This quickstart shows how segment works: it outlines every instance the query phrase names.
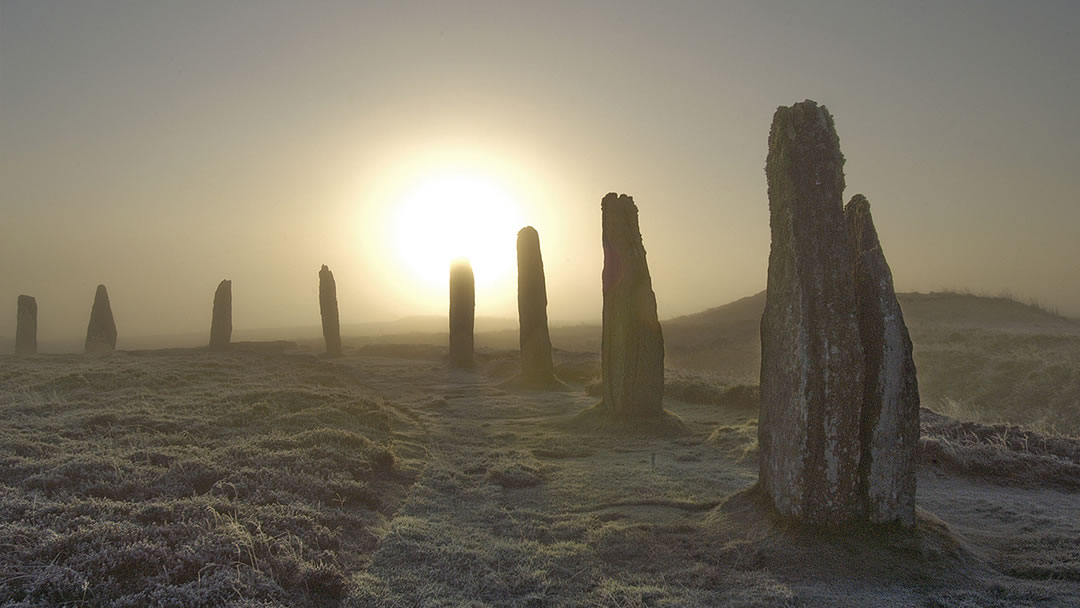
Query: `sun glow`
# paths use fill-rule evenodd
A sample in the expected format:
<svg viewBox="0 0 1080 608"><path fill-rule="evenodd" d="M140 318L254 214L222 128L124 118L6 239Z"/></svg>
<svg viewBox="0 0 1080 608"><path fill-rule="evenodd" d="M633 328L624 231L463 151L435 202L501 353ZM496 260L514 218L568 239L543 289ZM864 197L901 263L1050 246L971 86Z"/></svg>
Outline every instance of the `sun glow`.
<svg viewBox="0 0 1080 608"><path fill-rule="evenodd" d="M516 267L515 235L523 225L520 204L498 180L480 173L461 171L448 171L426 175L405 190L395 205L391 225L391 241L398 259L411 274L430 287L446 288L451 260L466 257L471 263L478 288L490 285L510 275Z"/></svg>

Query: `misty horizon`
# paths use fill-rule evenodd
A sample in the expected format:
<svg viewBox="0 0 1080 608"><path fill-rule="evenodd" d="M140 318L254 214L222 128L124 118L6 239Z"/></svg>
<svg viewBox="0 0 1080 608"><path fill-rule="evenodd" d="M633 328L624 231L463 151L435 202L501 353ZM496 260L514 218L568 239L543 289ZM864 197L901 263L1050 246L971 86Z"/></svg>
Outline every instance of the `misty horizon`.
<svg viewBox="0 0 1080 608"><path fill-rule="evenodd" d="M0 13L0 194L5 218L0 253L0 316L13 328L17 294L39 298L42 340L81 333L97 283L109 285L122 336L196 332L208 326L214 284L226 277L235 281L237 329L318 324L315 272L324 263L337 272L342 323L380 322L446 309L445 280L435 283L432 260L408 258L395 208L448 174L483 181L463 186L461 198L491 187L511 203L487 207L502 234L483 237L496 276L477 268L477 315L513 316L513 231L529 224L538 228L548 275L552 321L595 320L600 304L599 198L610 189L635 195L662 317L693 313L764 289L769 245L764 165L769 118L775 107L811 97L832 108L847 157L848 195L863 191L872 202L899 291L1007 292L1080 316L1075 155L1068 152L1080 126L1068 103L1080 90L1076 72L1061 62L1080 53L1065 27L1076 8L1050 5L1015 28L1017 6L987 2L968 12L954 5L925 13L892 5L861 8L841 3L821 12L744 3L665 13L647 4L617 4L624 21L609 23L602 3L572 10L573 19L554 21L526 8L499 8L483 26L470 22L470 2L458 9L325 5L322 11L295 11L282 4L262 4L254 22L240 8L96 4L4 3ZM781 33L798 32L800 53L787 51ZM1025 85L999 90L996 83L1006 75ZM368 27L393 22L396 39ZM575 91L594 91L593 103L576 97Z"/></svg>
<svg viewBox="0 0 1080 608"><path fill-rule="evenodd" d="M513 236L525 224L537 227L546 264L552 321L571 322L599 318L600 198L607 191L627 192L638 202L661 319L689 314L761 291L765 285L769 238L764 165L769 118L777 106L812 97L832 109L847 161L847 197L860 191L871 201L899 291L963 290L994 295L1006 291L1080 317L1077 160L1071 151L1080 123L1069 106L1080 84L1067 59L1080 54L1066 24L1075 21L1076 7L1066 3L1031 13L1005 2L919 9L838 2L821 9L738 3L665 11L648 3L565 5L558 18L533 6L323 6L309 10L278 3L260 3L256 20L240 6L43 3L0 5L0 202L5 220L0 247L0 336L12 333L18 294L38 298L43 341L82 333L96 284L108 285L122 336L198 332L208 328L213 288L223 277L234 280L237 330L318 324L316 270L327 263L336 273L344 325L446 312L445 260L475 244L478 316L514 317Z"/></svg>
<svg viewBox="0 0 1080 608"><path fill-rule="evenodd" d="M441 336L444 341L448 333L448 314L444 313L409 315L385 321L359 322L341 322L341 334L351 345L390 340L424 343ZM897 292L902 301L917 297L945 300L961 300L976 299L976 317L970 320L976 324L987 321L978 317L994 310L993 302L1004 302L1006 307L996 312L1007 317L1019 314L1030 323L1039 318L1058 331L1068 331L1055 320L1074 321L1057 310L1035 301L1024 301L1007 292L996 294L945 290L926 292ZM119 334L117 349L124 350L187 348L200 348L205 346L210 333L211 315L207 314L205 328L187 331L135 334L124 334L122 322L118 322ZM238 342L296 341L309 344L320 342L322 337L321 321L314 323L272 327L240 327L232 332L233 339ZM594 319L550 319L550 327L554 330L584 330L597 334L592 336L575 331L565 335L560 331L553 346L562 350L590 350L598 339L602 320L599 314ZM475 329L483 347L507 348L506 340L494 336L516 338L520 326L517 316L477 315ZM738 319L747 315L740 307L752 302L761 303L765 295L763 291L685 315L660 318L663 323L699 322L720 311L733 308ZM83 352L84 331L58 337L52 336L38 341L39 352L56 354ZM0 333L0 349L10 350L14 332L10 335ZM959 316L950 320L963 326L964 322ZM756 321L760 313L749 315ZM562 339L569 339L569 344L563 344ZM1029 316L1025 317L1021 310L1026 310ZM915 321L921 320L916 311Z"/></svg>

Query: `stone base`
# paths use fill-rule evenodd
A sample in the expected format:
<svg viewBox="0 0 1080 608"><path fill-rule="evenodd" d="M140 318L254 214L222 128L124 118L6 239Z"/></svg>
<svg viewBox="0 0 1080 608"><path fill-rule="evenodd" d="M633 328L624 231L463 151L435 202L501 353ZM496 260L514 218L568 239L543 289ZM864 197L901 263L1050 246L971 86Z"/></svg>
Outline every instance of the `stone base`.
<svg viewBox="0 0 1080 608"><path fill-rule="evenodd" d="M662 410L658 416L635 418L626 418L615 414L601 402L583 411L574 417L568 424L568 428L581 431L620 434L655 436L663 437L684 435L689 432L685 424L680 417L667 410Z"/></svg>
<svg viewBox="0 0 1080 608"><path fill-rule="evenodd" d="M538 381L527 379L520 373L502 382L498 385L499 389L518 391L553 392L569 392L573 389L557 378L553 377L546 381Z"/></svg>

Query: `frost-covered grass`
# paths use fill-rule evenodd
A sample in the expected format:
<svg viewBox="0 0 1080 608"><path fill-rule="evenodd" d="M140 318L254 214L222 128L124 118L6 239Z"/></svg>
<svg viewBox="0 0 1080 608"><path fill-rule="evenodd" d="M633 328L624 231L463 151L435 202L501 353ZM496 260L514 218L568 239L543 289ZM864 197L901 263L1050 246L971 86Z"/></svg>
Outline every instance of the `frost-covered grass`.
<svg viewBox="0 0 1080 608"><path fill-rule="evenodd" d="M922 438L920 450L924 465L997 483L1042 488L1058 488L1070 492L1080 491L1080 439L1057 435L1048 435L1018 426L1001 424L987 425L969 421L956 420L924 409L922 413Z"/></svg>
<svg viewBox="0 0 1080 608"><path fill-rule="evenodd" d="M105 357L41 356L25 359L4 357L0 371L0 604L7 606L209 606L225 604L315 606L335 604L349 593L349 574L365 565L377 541L376 532L398 503L411 476L396 457L394 443L395 414L333 366L311 357L238 353L231 355L177 351L113 354Z"/></svg>
<svg viewBox="0 0 1080 608"><path fill-rule="evenodd" d="M597 399L576 390L544 392L507 389L501 380L516 371L512 353L482 352L477 371L447 371L444 346L371 347L328 362L295 353L144 352L95 357L0 358L0 606L658 606L1075 605L1080 599L1080 512L1073 483L1078 442L1023 429L954 421L925 412L917 532L862 528L840 532L805 529L779 518L755 491L757 429L753 390L709 374L676 371L668 376L668 407L685 424L679 434L600 432L572 424ZM595 374L596 354L557 353L557 368L576 386Z"/></svg>

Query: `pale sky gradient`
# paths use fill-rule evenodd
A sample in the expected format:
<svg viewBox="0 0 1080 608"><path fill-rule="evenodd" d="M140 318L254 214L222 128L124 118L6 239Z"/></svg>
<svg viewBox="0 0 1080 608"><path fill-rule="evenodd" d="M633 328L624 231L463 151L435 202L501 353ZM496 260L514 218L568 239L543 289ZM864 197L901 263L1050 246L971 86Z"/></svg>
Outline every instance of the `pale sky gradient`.
<svg viewBox="0 0 1080 608"><path fill-rule="evenodd" d="M82 336L97 283L109 287L122 349L125 336L208 330L213 290L222 278L232 278L236 330L318 324L317 271L324 262L336 272L343 324L446 312L445 290L408 275L389 238L393 208L409 185L448 165L491 174L520 202L515 213L540 231L553 321L599 320L601 298L600 199L611 190L635 197L662 319L715 306L765 288L769 239L764 163L769 125L774 108L812 97L833 111L845 157L848 191L868 195L898 290L956 288L995 294L1005 289L1080 317L1080 3L1071 1L829 2L283 2L267 0L185 2L0 0L0 336L14 335L16 295L37 296L41 341ZM516 316L513 275L478 292L479 315Z"/></svg>

